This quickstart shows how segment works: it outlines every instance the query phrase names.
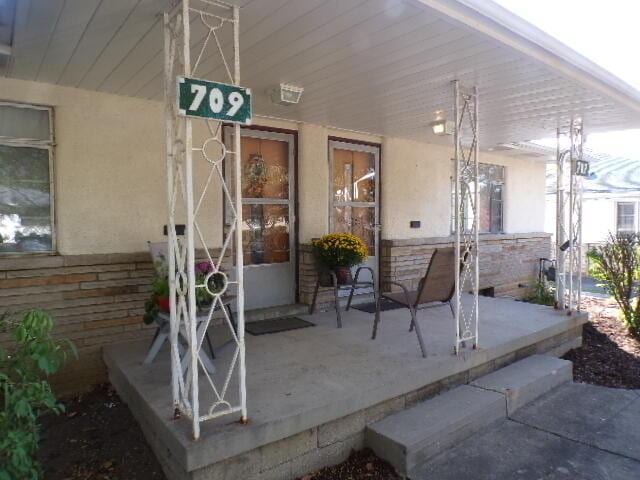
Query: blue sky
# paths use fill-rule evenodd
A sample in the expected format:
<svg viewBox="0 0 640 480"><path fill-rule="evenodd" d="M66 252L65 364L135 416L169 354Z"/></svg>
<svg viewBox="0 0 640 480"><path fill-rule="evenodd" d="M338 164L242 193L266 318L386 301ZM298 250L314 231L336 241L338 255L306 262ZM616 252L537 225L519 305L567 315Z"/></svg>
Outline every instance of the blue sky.
<svg viewBox="0 0 640 480"><path fill-rule="evenodd" d="M640 91L640 55L638 51L640 44L640 0L493 0L497 3L510 10L556 38L574 50L597 63ZM628 130L623 132L593 134L588 137L588 147L596 151L640 159L640 130Z"/></svg>

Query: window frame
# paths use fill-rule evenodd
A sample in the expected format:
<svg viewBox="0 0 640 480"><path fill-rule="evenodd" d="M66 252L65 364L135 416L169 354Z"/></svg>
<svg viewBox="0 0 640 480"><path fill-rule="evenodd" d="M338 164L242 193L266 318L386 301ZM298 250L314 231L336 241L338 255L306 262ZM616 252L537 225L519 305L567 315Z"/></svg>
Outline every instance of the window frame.
<svg viewBox="0 0 640 480"><path fill-rule="evenodd" d="M15 256L38 255L53 255L57 254L57 238L55 201L54 162L55 157L54 150L55 145L54 126L54 112L53 107L43 105L5 101L0 101L0 106L7 106L11 107L45 111L48 113L49 129L49 138L45 140L25 138L17 138L0 136L0 145L17 148L36 148L48 151L49 167L49 185L50 207L51 239L51 249L39 251L5 252L0 252L0 257Z"/></svg>
<svg viewBox="0 0 640 480"><path fill-rule="evenodd" d="M479 235L496 235L505 234L505 210L506 196L505 194L507 182L507 168L505 165L492 163L479 162L479 168L483 165L499 167L501 168L503 173L501 182L490 182L490 185L501 185L501 198L500 202L501 206L500 224L500 228L497 232L487 231L480 231L480 225L478 225L478 231ZM455 233L455 225L454 212L455 208L454 204L455 186L455 164L453 165L454 171L450 177L450 228L451 235ZM489 204L490 217L491 215L491 204ZM455 163L455 158L451 160Z"/></svg>
<svg viewBox="0 0 640 480"><path fill-rule="evenodd" d="M618 213L619 205L624 204L632 204L634 209L633 214L633 226L631 232L621 232L624 233L639 233L639 208L638 201L630 199L631 200L616 200L614 203L615 232L616 235L620 235L619 226L619 217Z"/></svg>

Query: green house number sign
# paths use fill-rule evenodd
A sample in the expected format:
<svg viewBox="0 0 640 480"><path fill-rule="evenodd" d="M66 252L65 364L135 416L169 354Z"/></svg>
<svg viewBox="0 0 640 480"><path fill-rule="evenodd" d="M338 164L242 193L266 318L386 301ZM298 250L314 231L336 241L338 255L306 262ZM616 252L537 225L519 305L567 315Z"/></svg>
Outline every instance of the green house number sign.
<svg viewBox="0 0 640 480"><path fill-rule="evenodd" d="M251 99L251 93L250 89L222 83L208 81L180 76L177 80L178 90L178 107L180 115L203 118L209 118L231 123L250 124L252 116Z"/></svg>

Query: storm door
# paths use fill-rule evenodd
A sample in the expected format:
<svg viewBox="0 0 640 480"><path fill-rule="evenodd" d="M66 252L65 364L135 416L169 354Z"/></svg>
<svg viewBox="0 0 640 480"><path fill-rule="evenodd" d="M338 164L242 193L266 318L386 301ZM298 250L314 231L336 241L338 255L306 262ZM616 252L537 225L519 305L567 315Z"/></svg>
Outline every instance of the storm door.
<svg viewBox="0 0 640 480"><path fill-rule="evenodd" d="M247 310L295 303L296 285L295 265L294 208L295 202L294 183L294 136L290 134L259 130L241 129L242 177L242 202L245 306ZM232 135L230 128L226 139Z"/></svg>
<svg viewBox="0 0 640 480"><path fill-rule="evenodd" d="M369 255L364 264L372 269L377 281L378 277L378 250L380 226L379 221L379 175L380 151L378 146L353 143L336 140L330 140L329 145L330 169L330 201L329 224L331 232L349 232L361 238L367 246ZM369 272L363 271L361 280L369 280L371 277ZM372 289L362 289L357 293L368 293Z"/></svg>

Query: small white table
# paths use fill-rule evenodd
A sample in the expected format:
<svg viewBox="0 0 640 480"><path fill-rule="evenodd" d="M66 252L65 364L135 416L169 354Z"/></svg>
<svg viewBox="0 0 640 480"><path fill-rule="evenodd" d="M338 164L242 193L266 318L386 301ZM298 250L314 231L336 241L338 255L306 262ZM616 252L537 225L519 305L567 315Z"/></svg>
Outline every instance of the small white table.
<svg viewBox="0 0 640 480"><path fill-rule="evenodd" d="M151 364L155 359L165 342L169 341L170 327L170 317L169 313L161 312L156 316L156 322L158 326L156 333L143 364ZM187 333L183 325L180 325L178 343L179 355L180 353L182 372L185 373L187 366L187 359L190 354L190 348ZM208 315L199 315L196 318L198 344L201 344L206 333L207 321ZM201 348L199 354L200 360L208 372L212 374L215 373L216 369L210 356Z"/></svg>
<svg viewBox="0 0 640 480"><path fill-rule="evenodd" d="M155 321L158 326L156 333L143 364L149 364L153 362L164 344L169 339L170 329L170 314L166 312L161 312L156 316ZM183 373L186 371L187 365L186 359L190 354L190 350L187 332L181 323L178 335L178 344L179 354L181 358L181 365ZM208 335L206 338L212 356L209 356L202 347L199 353L200 360L208 372L212 374L216 371L213 361L215 357ZM196 316L196 326L198 342L201 346L207 332L208 321L206 322L209 313ZM229 319L233 328L237 331L234 317L231 309L231 305L235 299L235 295L225 294L220 299L220 307L227 310ZM232 339L217 348L221 348L232 341Z"/></svg>

